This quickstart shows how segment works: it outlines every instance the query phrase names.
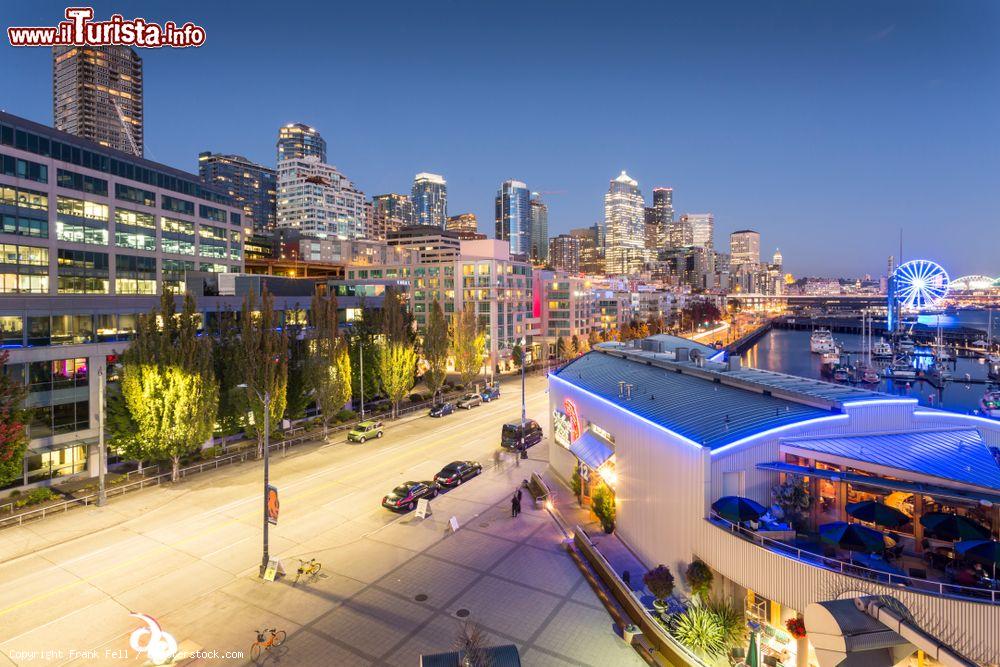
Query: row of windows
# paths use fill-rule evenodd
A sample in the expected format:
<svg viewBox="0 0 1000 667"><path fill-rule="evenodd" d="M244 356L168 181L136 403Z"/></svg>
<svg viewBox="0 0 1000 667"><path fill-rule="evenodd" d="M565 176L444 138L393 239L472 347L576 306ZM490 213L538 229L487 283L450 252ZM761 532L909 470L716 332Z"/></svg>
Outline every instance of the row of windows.
<svg viewBox="0 0 1000 667"><path fill-rule="evenodd" d="M107 205L94 202L59 196L57 198L57 214L106 222L109 220L109 208Z"/></svg>
<svg viewBox="0 0 1000 667"><path fill-rule="evenodd" d="M100 196L108 196L108 181L98 178L61 169L57 169L57 185L60 187L77 190L83 192Z"/></svg>
<svg viewBox="0 0 1000 667"><path fill-rule="evenodd" d="M8 244L0 244L0 263L9 265L32 266L48 266L48 249L40 247Z"/></svg>
<svg viewBox="0 0 1000 667"><path fill-rule="evenodd" d="M43 220L30 218L25 218L20 216L4 214L0 218L0 232L7 234L11 234L35 238L48 238L48 224L47 220Z"/></svg>
<svg viewBox="0 0 1000 667"><path fill-rule="evenodd" d="M19 208L48 211L48 195L45 193L27 189L4 185L0 185L0 205L15 206Z"/></svg>
<svg viewBox="0 0 1000 667"><path fill-rule="evenodd" d="M0 294L48 294L49 290L49 279L48 275L41 275L25 274L21 272L13 273L9 273L0 271Z"/></svg>
<svg viewBox="0 0 1000 667"><path fill-rule="evenodd" d="M7 176L30 180L42 183L48 183L48 167L45 165L7 155L0 155L0 173Z"/></svg>
<svg viewBox="0 0 1000 667"><path fill-rule="evenodd" d="M122 184L116 184L115 188L116 192L116 198L127 201L153 207L155 206L155 194L154 192Z"/></svg>

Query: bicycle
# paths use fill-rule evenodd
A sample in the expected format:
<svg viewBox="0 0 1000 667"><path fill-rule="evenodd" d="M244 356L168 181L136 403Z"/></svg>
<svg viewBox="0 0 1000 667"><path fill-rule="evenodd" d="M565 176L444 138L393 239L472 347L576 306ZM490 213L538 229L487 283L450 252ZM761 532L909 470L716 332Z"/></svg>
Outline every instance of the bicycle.
<svg viewBox="0 0 1000 667"><path fill-rule="evenodd" d="M300 563L293 585L297 584L300 577L305 576L315 578L319 573L323 565L314 558L307 561L298 559Z"/></svg>
<svg viewBox="0 0 1000 667"><path fill-rule="evenodd" d="M264 650L268 651L273 647L280 647L286 638L286 631L273 629L267 630L255 630L257 639L252 645L250 651L251 660L256 662ZM270 637L265 637L266 632L270 632Z"/></svg>

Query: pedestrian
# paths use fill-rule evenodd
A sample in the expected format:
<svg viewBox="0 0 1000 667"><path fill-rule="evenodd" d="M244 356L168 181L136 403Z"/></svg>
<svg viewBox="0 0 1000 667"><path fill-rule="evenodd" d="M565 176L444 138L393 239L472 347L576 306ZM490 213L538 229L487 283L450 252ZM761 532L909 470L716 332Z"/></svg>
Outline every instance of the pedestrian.
<svg viewBox="0 0 1000 667"><path fill-rule="evenodd" d="M521 513L521 506L519 494L514 497L515 518Z"/></svg>
<svg viewBox="0 0 1000 667"><path fill-rule="evenodd" d="M516 518L518 510L518 503L516 495L513 495L511 501L511 516Z"/></svg>
<svg viewBox="0 0 1000 667"><path fill-rule="evenodd" d="M493 454L494 468L499 470L501 463L501 454L499 449L495 449Z"/></svg>
<svg viewBox="0 0 1000 667"><path fill-rule="evenodd" d="M518 487L516 494L516 495L519 507L522 499L522 487Z"/></svg>

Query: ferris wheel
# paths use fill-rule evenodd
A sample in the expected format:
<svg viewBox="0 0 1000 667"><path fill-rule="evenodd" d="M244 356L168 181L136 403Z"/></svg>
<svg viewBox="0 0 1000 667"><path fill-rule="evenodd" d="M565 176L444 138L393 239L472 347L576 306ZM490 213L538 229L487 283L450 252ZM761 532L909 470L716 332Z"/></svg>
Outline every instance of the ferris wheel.
<svg viewBox="0 0 1000 667"><path fill-rule="evenodd" d="M894 272L892 278L894 283L893 297L902 308L910 310L919 310L937 306L948 293L949 285L949 277L946 271L937 263L929 260L913 260L900 265Z"/></svg>

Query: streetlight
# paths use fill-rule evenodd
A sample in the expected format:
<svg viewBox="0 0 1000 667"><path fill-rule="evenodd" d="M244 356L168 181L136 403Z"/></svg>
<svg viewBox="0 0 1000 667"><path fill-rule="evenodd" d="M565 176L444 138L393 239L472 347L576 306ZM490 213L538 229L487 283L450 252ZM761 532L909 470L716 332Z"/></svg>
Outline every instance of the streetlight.
<svg viewBox="0 0 1000 667"><path fill-rule="evenodd" d="M103 357L98 368L98 381L99 393L98 402L99 410L98 414L99 440L98 464L99 472L99 488L98 493L97 506L101 507L105 505L107 501L105 477L107 468L107 456L105 444L105 435L104 431L105 421L105 403L106 381L105 374L107 361Z"/></svg>
<svg viewBox="0 0 1000 667"><path fill-rule="evenodd" d="M269 532L268 509L269 463L270 406L270 394L266 390L262 397L259 391L245 383L240 383L237 387L252 390L263 403L264 409L264 442L263 457L264 471L263 504L263 539L262 560L259 573L262 579L269 563Z"/></svg>
<svg viewBox="0 0 1000 667"><path fill-rule="evenodd" d="M526 348L526 337L522 337L519 342L521 349L521 391L521 421L520 456L526 459L526 450L524 446L524 432L526 421L526 407L525 384L525 367L527 351Z"/></svg>
<svg viewBox="0 0 1000 667"><path fill-rule="evenodd" d="M364 386L363 363L363 339L359 334L358 338L359 358L359 369L360 373L359 380L360 408L361 420L364 421Z"/></svg>

